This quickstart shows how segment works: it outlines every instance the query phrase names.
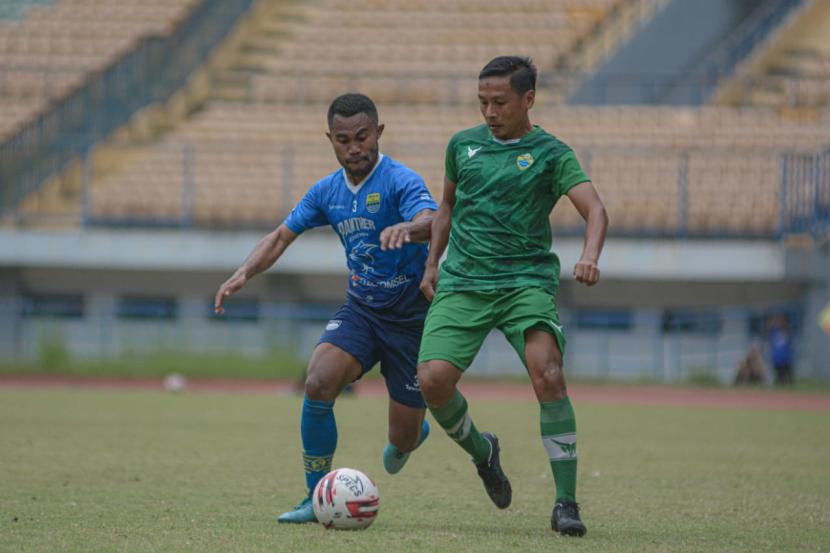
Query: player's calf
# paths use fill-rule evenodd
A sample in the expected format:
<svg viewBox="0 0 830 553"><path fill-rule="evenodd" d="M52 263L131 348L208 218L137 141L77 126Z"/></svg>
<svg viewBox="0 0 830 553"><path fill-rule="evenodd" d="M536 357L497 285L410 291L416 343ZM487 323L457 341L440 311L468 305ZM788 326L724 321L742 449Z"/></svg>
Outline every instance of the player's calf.
<svg viewBox="0 0 830 553"><path fill-rule="evenodd" d="M386 445L383 454L383 461L384 467L389 474L395 474L399 472L406 463L410 455L410 451L404 452L391 443ZM426 439L429 435L430 429L430 425L425 419L422 423L419 439L413 450L420 446Z"/></svg>

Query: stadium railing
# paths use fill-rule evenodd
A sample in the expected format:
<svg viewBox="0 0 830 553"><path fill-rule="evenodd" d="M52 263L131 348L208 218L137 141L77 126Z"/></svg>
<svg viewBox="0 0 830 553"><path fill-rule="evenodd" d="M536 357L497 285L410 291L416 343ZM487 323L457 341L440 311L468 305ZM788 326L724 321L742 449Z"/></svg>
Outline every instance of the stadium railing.
<svg viewBox="0 0 830 553"><path fill-rule="evenodd" d="M830 148L822 152L814 154L787 154L783 156L781 198L781 226L786 234L806 234L818 239L830 236Z"/></svg>
<svg viewBox="0 0 830 553"><path fill-rule="evenodd" d="M638 146L587 146L577 149L587 173L593 177L606 202L612 221L611 235L630 237L776 239L796 229L791 202L805 194L791 191L809 186L794 177L811 178L804 170L794 174L795 164L814 157L769 150ZM85 226L252 229L265 229L287 214L312 183L337 166L322 142L277 143L265 140L255 143L165 141L132 164L130 171L96 177L89 161L83 174L81 220ZM389 140L383 151L420 171L436 197L440 197L442 173L440 146L407 140L399 142ZM563 201L554 212L552 222L557 235L581 235L581 218Z"/></svg>
<svg viewBox="0 0 830 553"><path fill-rule="evenodd" d="M13 315L15 332L0 337L0 351L10 351L9 359L34 363L52 348L64 351L67 358L78 361L160 354L239 354L251 357L264 357L277 346L299 359L307 359L319 339L321 328L337 309L337 304L282 303L253 299L232 301L225 316L213 315L213 298L97 298L78 296L65 297L14 297L5 305ZM568 367L574 377L607 379L651 379L657 381L682 381L686 380L730 382L751 344L761 342L765 321L770 313L788 313L797 340L801 340L803 306L796 303L764 306L729 305L706 308L666 309L618 308L611 310L562 306L559 314L569 333ZM494 331L486 340L470 371L481 376L518 375L524 370L515 361L515 352L501 333Z"/></svg>
<svg viewBox="0 0 830 553"><path fill-rule="evenodd" d="M33 120L0 146L0 213L6 212L47 179L62 170L72 159L85 155L94 144L110 135L114 130L128 122L131 116L143 107L169 99L187 80L191 74L230 30L235 22L251 5L254 0L203 0L183 23L169 36L153 36L143 39L137 47L103 71L94 75L80 88L56 104L52 109Z"/></svg>

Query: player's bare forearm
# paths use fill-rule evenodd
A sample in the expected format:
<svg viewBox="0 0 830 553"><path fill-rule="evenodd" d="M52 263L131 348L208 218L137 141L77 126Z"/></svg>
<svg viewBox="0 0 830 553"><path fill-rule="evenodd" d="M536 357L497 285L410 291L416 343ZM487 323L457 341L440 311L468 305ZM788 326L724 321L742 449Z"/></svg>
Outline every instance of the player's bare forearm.
<svg viewBox="0 0 830 553"><path fill-rule="evenodd" d="M261 239L237 271L221 285L215 296L215 313L224 313L223 303L225 299L240 290L250 278L266 270L273 265L291 243L298 236L284 225L280 225L276 230L268 234Z"/></svg>
<svg viewBox="0 0 830 553"><path fill-rule="evenodd" d="M426 264L428 269L432 268L437 270L439 262L447 246L451 227L452 213L456 198L456 184L445 175L442 201L438 211L434 216L431 228L430 245L429 255Z"/></svg>
<svg viewBox="0 0 830 553"><path fill-rule="evenodd" d="M398 249L411 242L428 242L430 237L431 225L435 211L431 209L424 209L416 214L411 221L402 222L386 228L381 232L380 239L380 244L381 250L394 249Z"/></svg>
<svg viewBox="0 0 830 553"><path fill-rule="evenodd" d="M600 275L598 264L600 255L604 245L608 224L608 217L603 203L592 184L586 181L572 188L568 193L568 197L586 222L582 256L576 264L573 273L576 281L591 286L598 282Z"/></svg>
<svg viewBox="0 0 830 553"><path fill-rule="evenodd" d="M439 273L438 265L441 257L446 248L451 227L452 206L445 203L444 202L439 209L432 222L429 253L420 287L421 290L427 300L431 301L434 297L438 281Z"/></svg>
<svg viewBox="0 0 830 553"><path fill-rule="evenodd" d="M409 237L412 242L429 242L431 234L432 223L434 219L435 211L430 209L419 212L410 223L409 232Z"/></svg>
<svg viewBox="0 0 830 553"><path fill-rule="evenodd" d="M243 275L247 280L273 266L280 257L297 236L284 225L280 225L276 230L263 237L257 244L237 272Z"/></svg>
<svg viewBox="0 0 830 553"><path fill-rule="evenodd" d="M455 202L455 183L445 176L444 183L443 199L438 211L433 218L431 228L429 252L420 288L425 297L430 301L433 299L438 282L439 274L438 266L441 258L447 246L451 227L453 209Z"/></svg>
<svg viewBox="0 0 830 553"><path fill-rule="evenodd" d="M427 266L437 268L440 260L447 246L451 228L452 206L443 202L432 221L430 235L430 247L427 262Z"/></svg>
<svg viewBox="0 0 830 553"><path fill-rule="evenodd" d="M586 221L583 249L581 259L589 261L595 264L598 263L604 244L608 226L608 217L604 206L601 201L590 207Z"/></svg>

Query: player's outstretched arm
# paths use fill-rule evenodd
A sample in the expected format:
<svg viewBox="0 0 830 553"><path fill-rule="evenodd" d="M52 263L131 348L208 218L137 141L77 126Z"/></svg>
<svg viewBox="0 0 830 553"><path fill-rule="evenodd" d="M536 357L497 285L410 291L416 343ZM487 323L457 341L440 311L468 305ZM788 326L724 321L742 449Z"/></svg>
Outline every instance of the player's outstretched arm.
<svg viewBox="0 0 830 553"><path fill-rule="evenodd" d="M381 232L380 239L380 246L381 250L394 249L400 249L405 244L413 242L425 242L429 241L432 221L435 211L431 209L424 209L416 214L411 221L407 221L387 227Z"/></svg>
<svg viewBox="0 0 830 553"><path fill-rule="evenodd" d="M266 270L275 263L290 244L299 236L289 229L286 225L282 224L276 229L262 238L257 244L254 249L235 273L221 285L215 297L215 313L220 314L224 313L223 303L225 299L242 288L250 278Z"/></svg>
<svg viewBox="0 0 830 553"><path fill-rule="evenodd" d="M432 221L430 237L430 248L420 289L429 301L433 299L438 280L440 260L447 246L451 228L452 212L455 202L456 184L445 176L442 202Z"/></svg>
<svg viewBox="0 0 830 553"><path fill-rule="evenodd" d="M583 182L570 189L567 194L573 204L586 222L583 250L580 260L576 263L573 273L575 280L589 286L596 284L600 277L598 262L604 243L608 225L608 217L603 203L591 182Z"/></svg>

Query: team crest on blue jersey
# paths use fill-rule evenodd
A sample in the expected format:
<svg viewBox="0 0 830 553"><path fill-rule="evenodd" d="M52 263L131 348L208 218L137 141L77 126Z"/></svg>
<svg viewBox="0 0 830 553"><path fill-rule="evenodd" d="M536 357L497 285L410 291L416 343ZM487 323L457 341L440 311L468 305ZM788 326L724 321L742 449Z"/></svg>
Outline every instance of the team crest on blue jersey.
<svg viewBox="0 0 830 553"><path fill-rule="evenodd" d="M516 164L519 170L523 171L531 167L535 160L530 153L520 154L516 159Z"/></svg>
<svg viewBox="0 0 830 553"><path fill-rule="evenodd" d="M371 213L376 213L380 210L381 197L380 193L371 193L366 196L366 209Z"/></svg>

